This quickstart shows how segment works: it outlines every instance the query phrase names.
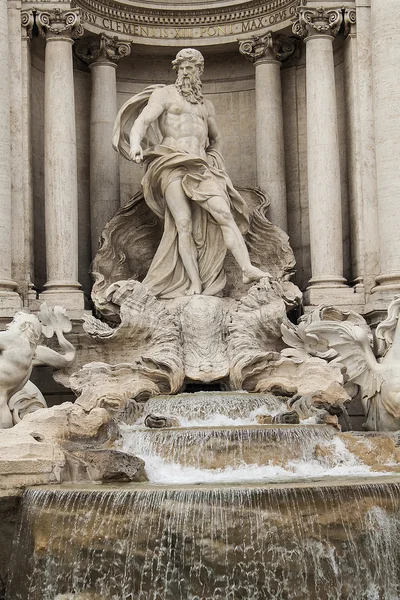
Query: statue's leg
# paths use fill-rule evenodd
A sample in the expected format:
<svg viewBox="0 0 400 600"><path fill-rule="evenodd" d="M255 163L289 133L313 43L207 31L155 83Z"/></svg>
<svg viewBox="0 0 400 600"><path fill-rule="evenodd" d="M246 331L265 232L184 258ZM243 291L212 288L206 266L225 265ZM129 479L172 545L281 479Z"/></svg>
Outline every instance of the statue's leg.
<svg viewBox="0 0 400 600"><path fill-rule="evenodd" d="M246 284L252 281L257 281L264 277L270 276L269 273L263 271L252 265L250 259L248 251L242 235L233 217L226 200L222 197L218 196L214 196L207 200L206 207L209 212L220 225L225 244L231 252L242 271L243 275L243 280Z"/></svg>
<svg viewBox="0 0 400 600"><path fill-rule="evenodd" d="M167 187L165 193L165 200L175 222L178 234L178 247L180 256L188 276L191 282L191 286L186 293L190 295L193 294L201 294L202 289L202 285L199 273L197 251L192 234L192 216L190 206L190 202L183 190L181 180L173 180Z"/></svg>

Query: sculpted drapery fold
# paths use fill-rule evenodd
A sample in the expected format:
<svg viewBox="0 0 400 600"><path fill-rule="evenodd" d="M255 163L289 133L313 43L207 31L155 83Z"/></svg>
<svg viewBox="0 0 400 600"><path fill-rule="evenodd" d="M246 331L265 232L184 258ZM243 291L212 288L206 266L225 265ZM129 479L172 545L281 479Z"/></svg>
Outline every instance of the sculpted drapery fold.
<svg viewBox="0 0 400 600"><path fill-rule="evenodd" d="M209 198L216 196L224 198L227 205L242 233L247 231L249 223L248 209L240 194L235 190L231 181L225 170L224 162L220 153L214 149L208 151L206 160L193 154L172 148L161 144L162 138L158 121L154 121L148 128L142 142L144 163L146 171L142 181L144 199L149 207L164 223L164 230L162 238L147 275L143 283L156 295L161 298L173 298L184 294L191 284L181 259L178 248L178 234L175 222L167 206L164 198L165 190L172 181L179 179L187 196L191 201L193 236L197 252L200 277L203 285L203 295L214 295L223 290L226 281L223 265L226 252L226 248L220 227L204 206ZM155 89L165 87L161 85L154 85L148 87L125 103L120 110L116 122L113 139L113 146L124 158L131 159L129 152L129 134L133 124L145 106Z"/></svg>

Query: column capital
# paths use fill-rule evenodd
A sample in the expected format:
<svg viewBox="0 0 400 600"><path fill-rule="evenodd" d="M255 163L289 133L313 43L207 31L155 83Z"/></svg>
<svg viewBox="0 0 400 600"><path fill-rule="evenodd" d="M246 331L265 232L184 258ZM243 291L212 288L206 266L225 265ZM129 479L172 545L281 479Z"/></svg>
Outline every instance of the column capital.
<svg viewBox="0 0 400 600"><path fill-rule="evenodd" d="M344 11L344 15L343 19L344 23L344 32L346 37L350 35L353 36L355 35L356 31L355 32L356 26L356 10L354 9L346 8Z"/></svg>
<svg viewBox="0 0 400 600"><path fill-rule="evenodd" d="M36 24L39 30L40 35L48 40L53 39L62 39L71 41L83 35L84 30L80 22L80 13L79 9L63 10L59 8L54 8L48 11L36 11Z"/></svg>
<svg viewBox="0 0 400 600"><path fill-rule="evenodd" d="M335 37L339 30L343 21L343 8L327 9L323 7L315 8L308 8L304 6L299 6L296 11L297 16L293 25L292 30L295 35L302 38L307 38L320 35L327 35L331 37Z"/></svg>
<svg viewBox="0 0 400 600"><path fill-rule="evenodd" d="M32 33L35 22L35 11L30 9L21 11L21 17L22 39L32 39Z"/></svg>
<svg viewBox="0 0 400 600"><path fill-rule="evenodd" d="M294 41L287 37L282 35L275 35L270 31L263 35L254 35L251 39L245 40L239 42L239 50L241 54L256 65L265 62L281 62L289 58L295 52L295 45Z"/></svg>
<svg viewBox="0 0 400 600"><path fill-rule="evenodd" d="M97 36L93 36L82 39L75 45L75 53L81 60L90 65L97 64L112 64L114 67L122 57L129 56L131 52L131 46L129 42L119 40L117 36L111 37L103 33L102 33Z"/></svg>

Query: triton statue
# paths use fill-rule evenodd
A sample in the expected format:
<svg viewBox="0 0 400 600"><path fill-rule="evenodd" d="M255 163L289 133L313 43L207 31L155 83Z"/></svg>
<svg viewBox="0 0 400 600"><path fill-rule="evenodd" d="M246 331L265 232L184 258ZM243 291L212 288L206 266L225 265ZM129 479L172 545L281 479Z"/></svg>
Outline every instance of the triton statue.
<svg viewBox="0 0 400 600"><path fill-rule="evenodd" d="M213 104L203 97L200 77L203 71L204 59L200 52L194 49L187 48L180 51L172 63L178 77L174 85L152 85L124 104L117 117L113 140L114 148L126 158L139 163L143 161L146 169L142 182L144 198L151 210L164 221L164 230L162 239L143 283L158 297L167 298L195 294L215 295L225 287L224 259L228 248L241 269L244 283L257 281L268 274L251 264L248 251L242 235L248 229L249 219L247 206L227 175L220 151L220 135L217 128Z"/></svg>
<svg viewBox="0 0 400 600"><path fill-rule="evenodd" d="M46 365L61 369L71 365L75 358L75 347L64 337L64 333L71 330L71 323L64 309L57 306L51 309L44 303L38 316L19 311L7 326L6 330L0 332L0 430L12 427L15 422L19 420L15 404L18 403L18 409L24 412L24 404L29 405L33 402L37 408L46 405L42 396L34 384L29 380L34 366ZM63 354L39 343L43 337L51 338L55 333Z"/></svg>

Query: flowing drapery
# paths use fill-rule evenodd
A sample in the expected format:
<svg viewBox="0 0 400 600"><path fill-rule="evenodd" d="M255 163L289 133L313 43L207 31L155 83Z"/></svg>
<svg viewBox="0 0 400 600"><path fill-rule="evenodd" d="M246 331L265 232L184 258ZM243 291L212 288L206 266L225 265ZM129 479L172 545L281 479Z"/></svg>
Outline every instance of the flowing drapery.
<svg viewBox="0 0 400 600"><path fill-rule="evenodd" d="M207 199L216 196L220 197L232 214L243 234L247 231L249 222L248 209L240 194L234 189L231 181L226 172L222 157L218 151L210 150L207 154L207 160L189 153L177 150L162 144L162 137L157 120L150 125L142 142L146 172L142 180L142 186L145 201L149 207L164 223L164 232L160 243L143 283L159 298L172 298L184 295L191 283L179 254L177 227L165 201L165 190L172 181L179 179L185 192L191 203L193 238L197 251L199 273L203 288L203 294L215 295L224 289L226 279L223 266L226 250L221 229L207 209ZM118 114L114 130L113 147L129 160L129 135L134 122L147 103L152 92L161 86L151 86L132 98L122 106Z"/></svg>

